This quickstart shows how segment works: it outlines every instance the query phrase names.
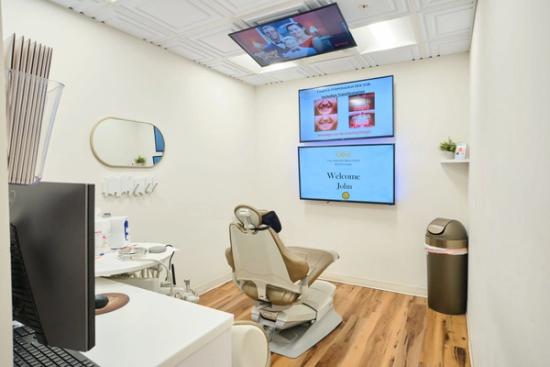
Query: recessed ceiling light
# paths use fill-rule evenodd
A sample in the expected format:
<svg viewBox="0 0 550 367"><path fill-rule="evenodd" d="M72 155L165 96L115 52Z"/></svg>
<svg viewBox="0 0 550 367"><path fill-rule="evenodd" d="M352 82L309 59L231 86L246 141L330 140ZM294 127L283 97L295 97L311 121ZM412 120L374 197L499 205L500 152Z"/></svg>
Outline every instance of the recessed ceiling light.
<svg viewBox="0 0 550 367"><path fill-rule="evenodd" d="M358 46L358 50L361 54L379 51L401 47L416 44L417 42L415 33L410 16L399 18L386 21L375 23L362 27L351 30Z"/></svg>
<svg viewBox="0 0 550 367"><path fill-rule="evenodd" d="M107 3L113 4L118 0L105 0Z"/></svg>
<svg viewBox="0 0 550 367"><path fill-rule="evenodd" d="M262 67L258 65L254 59L247 54L243 54L238 56L228 58L230 61L246 69L253 73L258 74L272 72L289 68L295 67L298 65L293 62L287 62L274 64L266 67Z"/></svg>

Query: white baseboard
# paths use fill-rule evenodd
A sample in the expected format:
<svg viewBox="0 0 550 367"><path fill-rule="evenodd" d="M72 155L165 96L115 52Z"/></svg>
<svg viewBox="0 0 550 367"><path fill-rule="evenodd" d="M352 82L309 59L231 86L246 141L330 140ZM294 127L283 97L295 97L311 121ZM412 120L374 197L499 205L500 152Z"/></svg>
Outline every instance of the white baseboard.
<svg viewBox="0 0 550 367"><path fill-rule="evenodd" d="M427 289L420 287L406 285L374 280L342 275L334 274L323 274L320 279L353 285L361 286L371 288L414 296L427 297ZM231 280L233 275L229 273L218 278L200 285L196 289L200 295L205 293Z"/></svg>
<svg viewBox="0 0 550 367"><path fill-rule="evenodd" d="M228 281L232 280L232 273L228 273L211 281L204 283L200 285L196 288L196 291L201 295L228 282Z"/></svg>
<svg viewBox="0 0 550 367"><path fill-rule="evenodd" d="M328 273L320 276L320 279L365 287L409 295L415 296L426 297L427 295L427 289L425 288L401 284L355 277Z"/></svg>
<svg viewBox="0 0 550 367"><path fill-rule="evenodd" d="M470 366L473 367L474 365L473 354L472 350L471 335L469 327L470 323L470 320L468 312L466 314L467 336L468 334L468 349L470 362Z"/></svg>

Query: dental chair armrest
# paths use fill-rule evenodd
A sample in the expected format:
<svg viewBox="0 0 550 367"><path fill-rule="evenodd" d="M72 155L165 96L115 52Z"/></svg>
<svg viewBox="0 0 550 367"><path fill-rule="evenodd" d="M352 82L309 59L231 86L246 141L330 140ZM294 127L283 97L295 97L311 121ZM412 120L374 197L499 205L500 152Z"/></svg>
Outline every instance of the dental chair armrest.
<svg viewBox="0 0 550 367"><path fill-rule="evenodd" d="M327 267L339 258L339 255L335 252L318 249L301 247L287 247L288 251L295 256L300 258L308 264L309 268L308 273L304 279L309 287L323 272Z"/></svg>
<svg viewBox="0 0 550 367"><path fill-rule="evenodd" d="M232 252L231 247L230 247L225 250L225 254L226 260L228 264L232 269L232 272L235 272L235 268L233 256Z"/></svg>

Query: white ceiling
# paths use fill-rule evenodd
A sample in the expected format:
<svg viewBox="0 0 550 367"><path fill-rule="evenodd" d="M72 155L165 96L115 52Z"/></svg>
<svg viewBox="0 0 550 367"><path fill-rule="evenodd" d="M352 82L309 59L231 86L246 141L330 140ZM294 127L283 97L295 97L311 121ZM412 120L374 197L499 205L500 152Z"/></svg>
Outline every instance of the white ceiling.
<svg viewBox="0 0 550 367"><path fill-rule="evenodd" d="M256 74L231 61L231 57L243 54L242 49L227 35L231 32L253 26L268 20L315 8L335 2L330 0L116 0L49 0L74 11L139 38L224 74L254 85L272 84L299 78L306 78L400 62L435 57L469 50L475 10L477 0L336 0L351 29L379 22L411 15L416 44L392 49L361 54L355 48L295 61L296 67L275 71Z"/></svg>

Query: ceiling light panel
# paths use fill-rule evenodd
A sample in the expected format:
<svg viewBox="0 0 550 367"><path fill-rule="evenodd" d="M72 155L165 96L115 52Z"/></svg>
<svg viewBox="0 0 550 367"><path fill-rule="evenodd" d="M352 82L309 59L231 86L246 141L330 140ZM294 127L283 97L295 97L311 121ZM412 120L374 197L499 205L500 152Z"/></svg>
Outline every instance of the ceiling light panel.
<svg viewBox="0 0 550 367"><path fill-rule="evenodd" d="M358 46L358 50L361 54L403 47L413 45L417 43L415 31L410 16L379 22L351 30Z"/></svg>

